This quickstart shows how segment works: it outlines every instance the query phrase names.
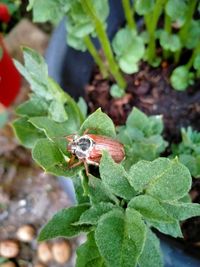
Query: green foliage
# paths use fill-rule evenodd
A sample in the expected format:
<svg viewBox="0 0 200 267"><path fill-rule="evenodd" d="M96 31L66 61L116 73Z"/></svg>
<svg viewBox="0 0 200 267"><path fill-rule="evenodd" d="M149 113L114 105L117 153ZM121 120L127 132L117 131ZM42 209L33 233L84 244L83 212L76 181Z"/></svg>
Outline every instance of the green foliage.
<svg viewBox="0 0 200 267"><path fill-rule="evenodd" d="M52 81L48 77L47 69L43 59L32 51L25 49L25 67L17 64L21 71L30 82L33 93L30 99L17 108L17 112L20 118L13 122L13 126L18 137L24 145L31 148L33 159L47 172L73 178L78 204L73 207L62 209L43 227L38 237L39 241L60 237L72 238L83 232L87 233L87 241L77 249L76 267L129 267L138 266L147 267L162 266L162 258L157 237L152 233L150 227L154 227L163 233L177 237L182 237L179 221L195 216L200 215L200 204L193 204L188 197L188 192L191 186L191 178L189 170L176 158L172 160L165 158L157 158L164 150L167 144L161 136L163 125L161 116L154 116L148 117L136 108L130 113L125 126L119 127L117 137L113 122L100 108L83 120L86 115L86 109L84 103L80 104L83 115L77 104ZM118 165L107 151L103 151L96 177L91 174L87 177L83 169L84 165L69 169L67 162L71 156L67 149L67 144L65 136L77 132L81 135L86 131L96 134L120 139L122 144L126 145L126 158ZM190 149L199 153L199 134L190 133L188 137L184 135L184 141ZM58 105L53 112L51 106ZM44 77L40 80L42 72Z"/></svg>
<svg viewBox="0 0 200 267"><path fill-rule="evenodd" d="M86 231L87 232L88 231L88 227L73 225L73 223L77 221L80 217L83 212L89 208L88 204L83 204L81 205L75 206L67 209L63 209L54 215L52 219L41 229L38 239L38 241L43 241L58 237L72 237L76 236L82 232Z"/></svg>
<svg viewBox="0 0 200 267"><path fill-rule="evenodd" d="M140 267L161 267L163 266L163 262L162 255L160 251L160 246L159 241L155 234L149 229L147 231L147 236L142 254L140 255L139 260L138 262Z"/></svg>
<svg viewBox="0 0 200 267"><path fill-rule="evenodd" d="M178 90L179 91L184 91L189 85L193 84L194 73L193 75L193 73L189 71L187 66L180 66L176 68L175 69L172 73L171 77L170 78L171 83L174 89Z"/></svg>
<svg viewBox="0 0 200 267"><path fill-rule="evenodd" d="M143 39L137 35L137 33L129 28L126 28L119 30L115 36L112 43L113 49L115 53L120 67L123 72L130 74L138 71L138 62L142 59L145 50L144 47Z"/></svg>
<svg viewBox="0 0 200 267"><path fill-rule="evenodd" d="M87 241L80 246L77 250L76 252L77 254L76 267L86 267L86 266L90 267L94 266L95 267L103 267L104 261L101 256L98 249L95 241L94 234L93 232L90 232L87 237Z"/></svg>
<svg viewBox="0 0 200 267"><path fill-rule="evenodd" d="M187 0L168 0L165 7L166 14L171 18L172 22L176 22L176 24L180 27L185 23L187 11Z"/></svg>
<svg viewBox="0 0 200 267"><path fill-rule="evenodd" d="M127 21L127 25L117 31L111 45L111 43L107 35L107 21L109 14L109 0L57 0L53 1L49 0L45 1L33 0L29 0L28 10L33 10L33 18L35 22L41 22L50 21L54 23L59 22L62 17L66 17L67 39L68 45L80 51L89 51L103 76L107 78L110 73L116 82L111 88L111 95L115 98L123 97L126 86L126 82L120 70L127 74L138 72L140 60L144 60L154 67L158 67L162 61L161 56L156 54L162 47L163 51L163 59L173 58L177 67L173 72L170 80L173 87L177 90L183 91L194 82L194 73L190 70L192 65L197 68L198 63L191 62L190 66L178 66L182 55L186 51L186 55L192 54L199 45L200 37L200 22L195 15L199 8L196 1L180 0L135 0L133 4L127 0L122 2L125 15ZM67 119L64 106L60 104L61 98L47 103L52 107L47 110L56 121L63 121ZM143 17L145 27L141 28L139 35L135 20L135 13ZM95 36L98 40L107 63L106 65L92 41ZM49 82L39 83L34 87L34 77L32 77L32 87L42 92L42 88ZM31 82L31 78L26 75L25 70L21 70ZM198 67L196 78L200 76ZM44 76L44 72L41 72L38 77ZM46 91L46 99L50 100ZM157 38L161 45L158 46ZM164 23L159 23L162 19Z"/></svg>
<svg viewBox="0 0 200 267"><path fill-rule="evenodd" d="M136 12L140 15L144 15L152 11L153 8L155 3L155 0L151 0L147 1L143 0L135 0L134 3Z"/></svg>
<svg viewBox="0 0 200 267"><path fill-rule="evenodd" d="M133 108L132 112L129 115L126 122L126 125L118 128L118 137L121 142L126 145L126 149L127 157L124 162L125 169L127 169L134 163L141 159L152 160L156 158L166 149L167 143L161 135L163 128L162 116L157 115L148 117L142 112L136 108Z"/></svg>
<svg viewBox="0 0 200 267"><path fill-rule="evenodd" d="M103 135L115 138L116 134L114 125L112 121L106 114L102 112L100 108L99 108L92 114L87 118L81 126L80 130L80 134L83 134L84 132L84 131L88 130L93 133L101 135Z"/></svg>
<svg viewBox="0 0 200 267"><path fill-rule="evenodd" d="M185 44L184 44L186 48L190 49L194 49L199 44L200 40L200 20L191 20L191 21L188 26L188 29L187 38L185 38Z"/></svg>
<svg viewBox="0 0 200 267"><path fill-rule="evenodd" d="M128 176L123 167L123 166L116 163L114 161L108 153L109 152L104 152L101 160L100 169L100 175L102 180L105 185L111 192L117 196L130 200L135 194L135 190L134 189L130 184L128 180Z"/></svg>
<svg viewBox="0 0 200 267"><path fill-rule="evenodd" d="M160 43L164 50L168 50L172 52L175 52L180 50L181 48L181 42L179 36L176 34L171 34L163 30L162 30L160 34Z"/></svg>
<svg viewBox="0 0 200 267"><path fill-rule="evenodd" d="M54 23L58 23L66 13L69 9L71 6L71 0L53 0L55 1L49 0L42 1L38 0L29 0L29 4L27 8L28 11L32 9L33 11L33 21L36 22L43 22L50 21Z"/></svg>
<svg viewBox="0 0 200 267"><path fill-rule="evenodd" d="M120 98L124 96L125 95L125 91L118 86L117 84L113 84L110 89L110 95L114 98Z"/></svg>
<svg viewBox="0 0 200 267"><path fill-rule="evenodd" d="M172 147L172 152L173 156L178 156L181 163L182 162L190 171L192 176L196 178L200 177L200 133L194 130L193 131L191 127L186 128L188 129L182 128L181 131L182 141L178 144L174 144Z"/></svg>
<svg viewBox="0 0 200 267"><path fill-rule="evenodd" d="M191 186L191 178L189 170L183 165L175 158L174 160L170 160L166 158L159 158L151 162L147 161L140 161L132 166L129 171L130 179L130 184L134 187L136 191L143 192L156 198L162 201L169 201L176 200L184 196L189 190ZM177 178L180 174L181 178L181 183Z"/></svg>
<svg viewBox="0 0 200 267"><path fill-rule="evenodd" d="M146 227L139 213L133 209L127 208L124 214L121 210L115 210L111 211L104 215L102 217L99 221L98 225L95 232L95 239L101 255L102 255L105 260L107 266L114 266L129 267L136 266L139 257L143 249L146 237Z"/></svg>

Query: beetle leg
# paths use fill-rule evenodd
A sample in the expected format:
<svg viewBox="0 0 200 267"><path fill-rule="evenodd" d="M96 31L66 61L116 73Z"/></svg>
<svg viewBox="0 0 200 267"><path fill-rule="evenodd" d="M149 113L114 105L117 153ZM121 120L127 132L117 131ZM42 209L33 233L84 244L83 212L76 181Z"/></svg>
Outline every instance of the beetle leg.
<svg viewBox="0 0 200 267"><path fill-rule="evenodd" d="M76 155L72 155L68 163L68 166L71 167L74 163L76 157L74 156Z"/></svg>
<svg viewBox="0 0 200 267"><path fill-rule="evenodd" d="M84 161L83 161L86 173L87 176L89 176L89 172L88 165L85 159Z"/></svg>
<svg viewBox="0 0 200 267"><path fill-rule="evenodd" d="M68 166L68 168L73 168L78 166L82 164L84 162L82 161L77 161L79 162L75 162L75 163Z"/></svg>

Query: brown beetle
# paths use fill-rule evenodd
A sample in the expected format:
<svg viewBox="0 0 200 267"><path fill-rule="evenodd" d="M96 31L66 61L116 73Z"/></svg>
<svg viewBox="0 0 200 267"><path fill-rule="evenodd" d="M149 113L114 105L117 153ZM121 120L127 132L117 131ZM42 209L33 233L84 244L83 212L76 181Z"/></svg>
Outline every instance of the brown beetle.
<svg viewBox="0 0 200 267"><path fill-rule="evenodd" d="M68 147L67 145L67 150L73 154L69 162L69 167L72 168L81 164L84 163L84 164L86 171L87 176L89 173L87 164L95 165L99 165L103 150L107 150L110 155L116 163L119 163L124 159L125 155L124 146L118 141L108 137L94 134L84 134L83 136L79 136L75 134L73 135L67 136L66 138L69 142ZM74 161L76 157L80 160L79 161L74 163Z"/></svg>

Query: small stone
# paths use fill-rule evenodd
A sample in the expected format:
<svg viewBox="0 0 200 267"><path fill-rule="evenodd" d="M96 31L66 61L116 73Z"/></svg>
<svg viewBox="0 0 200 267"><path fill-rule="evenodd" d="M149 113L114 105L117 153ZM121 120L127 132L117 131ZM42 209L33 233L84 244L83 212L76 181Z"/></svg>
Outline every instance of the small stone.
<svg viewBox="0 0 200 267"><path fill-rule="evenodd" d="M67 263L65 262L69 261L71 254L71 244L70 246L69 242L62 240L57 242L52 245L52 252L54 259L57 263L62 264Z"/></svg>
<svg viewBox="0 0 200 267"><path fill-rule="evenodd" d="M24 225L20 227L17 231L17 236L20 241L26 242L30 242L34 239L35 235L35 228L34 230L33 226L29 225Z"/></svg>
<svg viewBox="0 0 200 267"><path fill-rule="evenodd" d="M42 242L44 243L39 244L38 249L38 257L41 262L46 263L50 262L51 261L53 257L52 256L51 248L49 244L46 242Z"/></svg>
<svg viewBox="0 0 200 267"><path fill-rule="evenodd" d="M12 240L5 240L0 242L0 255L6 258L12 258L16 257L19 253L19 245L16 241Z"/></svg>
<svg viewBox="0 0 200 267"><path fill-rule="evenodd" d="M41 263L38 263L33 266L34 267L45 267L47 266Z"/></svg>

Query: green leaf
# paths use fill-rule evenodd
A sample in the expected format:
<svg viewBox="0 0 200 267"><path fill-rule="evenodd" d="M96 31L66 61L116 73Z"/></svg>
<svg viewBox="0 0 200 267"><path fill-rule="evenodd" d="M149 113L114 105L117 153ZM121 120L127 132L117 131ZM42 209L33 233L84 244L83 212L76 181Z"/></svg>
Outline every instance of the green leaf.
<svg viewBox="0 0 200 267"><path fill-rule="evenodd" d="M55 175L68 177L72 177L78 174L78 173L83 166L76 167L72 169L69 169L65 160L62 153L54 143L47 139L40 139L35 145L32 151L32 156L35 161L47 172L51 173Z"/></svg>
<svg viewBox="0 0 200 267"><path fill-rule="evenodd" d="M134 197L129 203L128 206L129 208L133 208L139 212L145 219L153 221L164 222L172 222L174 221L172 217L171 218L168 214L159 202L159 201L152 197L147 195L142 195Z"/></svg>
<svg viewBox="0 0 200 267"><path fill-rule="evenodd" d="M45 117L40 116L42 117L34 117L29 119L30 122L36 127L41 130L43 130L48 137L54 139L52 138L59 137L66 137L66 136L74 133L74 131L75 130L71 129L71 125L68 124L68 122L69 121L61 123L57 122L49 118Z"/></svg>
<svg viewBox="0 0 200 267"><path fill-rule="evenodd" d="M49 90L48 85L48 73L47 66L42 57L42 56L33 50L28 48L24 48L23 51L25 66L24 66L20 63L16 61L14 61L16 66L19 71L25 78L30 84L32 90L38 97L43 98L48 101L48 100L52 100L52 96Z"/></svg>
<svg viewBox="0 0 200 267"><path fill-rule="evenodd" d="M122 165L115 163L111 156L105 151L102 156L100 163L100 168L99 166L100 174L101 178L106 187L114 194L121 197L129 200L135 195L135 191L133 187L132 188L128 180L128 176Z"/></svg>
<svg viewBox="0 0 200 267"><path fill-rule="evenodd" d="M183 0L168 0L165 7L165 10L167 14L171 19L174 23L175 20L178 24L180 28L184 23L185 22L188 8L187 1Z"/></svg>
<svg viewBox="0 0 200 267"><path fill-rule="evenodd" d="M124 28L120 30L119 30L115 36L112 43L113 49L117 57L117 59L119 63L120 68L126 73L130 74L135 72L139 70L137 64L142 58L144 54L144 49L145 51L143 40L140 36L137 35L135 31L134 31L129 28Z"/></svg>
<svg viewBox="0 0 200 267"><path fill-rule="evenodd" d="M127 209L124 215L120 210L114 210L102 216L99 222L95 232L95 239L100 253L105 260L107 266L112 267L132 267L136 266L139 257L142 252L144 245L146 237L146 227L139 214L135 210L131 209Z"/></svg>
<svg viewBox="0 0 200 267"><path fill-rule="evenodd" d="M114 209L116 207L113 205L114 204L101 202L93 206L89 209L84 212L81 216L78 222L76 223L79 225L83 224L87 224L96 225L98 222L101 216L106 213Z"/></svg>
<svg viewBox="0 0 200 267"><path fill-rule="evenodd" d="M162 253L161 253L159 240L153 232L149 229L148 229L147 233L147 237L144 248L142 254L141 254L138 262L140 267L162 267L163 265L163 260Z"/></svg>
<svg viewBox="0 0 200 267"><path fill-rule="evenodd" d="M189 171L183 164L179 163L177 159L171 160L164 158L159 158L151 162L145 161L141 161L132 166L129 173L129 180L131 184L136 190L140 192L144 191L148 194L160 200L167 201L171 201L176 200L184 196L188 192L191 187L191 177Z"/></svg>
<svg viewBox="0 0 200 267"><path fill-rule="evenodd" d="M100 202L107 202L118 203L118 201L117 199L109 190L104 184L101 179L99 179L91 175L90 174L89 183L89 194L91 202L94 205L99 203Z"/></svg>
<svg viewBox="0 0 200 267"><path fill-rule="evenodd" d="M136 128L142 131L145 131L145 127L146 129L147 125L149 125L148 121L148 117L145 114L135 107L134 107L130 114L129 115L126 122L126 125L131 128Z"/></svg>
<svg viewBox="0 0 200 267"><path fill-rule="evenodd" d="M186 48L190 49L194 49L195 48L199 45L200 37L200 20L192 20L189 22L188 29L188 30L184 40L184 44Z"/></svg>
<svg viewBox="0 0 200 267"><path fill-rule="evenodd" d="M99 108L87 118L81 126L80 133L84 134L84 131L89 130L90 132L111 137L115 137L116 135L115 129L114 125L112 121L106 114L102 112L100 108Z"/></svg>
<svg viewBox="0 0 200 267"><path fill-rule="evenodd" d="M195 70L200 70L200 54L197 54L195 58L193 64L193 68L194 66Z"/></svg>
<svg viewBox="0 0 200 267"><path fill-rule="evenodd" d="M42 1L38 0L29 0L29 4L27 8L28 11L32 9L33 9L33 18L34 22L43 22L50 21L54 23L58 23L65 14L70 8L73 1L67 0L53 0L55 1L49 0Z"/></svg>
<svg viewBox="0 0 200 267"><path fill-rule="evenodd" d="M183 238L183 237L180 226L178 221L176 221L172 223L161 223L157 222L153 221L155 222L151 222L151 225L158 230L163 233L171 236L175 238L179 237L182 238Z"/></svg>
<svg viewBox="0 0 200 267"><path fill-rule="evenodd" d="M178 220L185 220L192 217L199 216L200 216L200 205L196 203L188 203L172 202L168 202L170 203L164 202L166 203L162 203L163 208L165 209L168 214Z"/></svg>
<svg viewBox="0 0 200 267"><path fill-rule="evenodd" d="M136 0L134 1L134 5L136 12L140 15L145 15L153 10L153 9L155 2L154 0L144 1L146 0Z"/></svg>
<svg viewBox="0 0 200 267"><path fill-rule="evenodd" d="M160 43L162 47L166 50L168 50L172 52L175 52L180 50L181 48L181 42L179 36L176 34L171 34L163 30L160 35Z"/></svg>
<svg viewBox="0 0 200 267"><path fill-rule="evenodd" d="M125 94L125 93L124 89L121 89L117 84L113 84L110 89L110 93L113 98L120 98L124 96Z"/></svg>
<svg viewBox="0 0 200 267"><path fill-rule="evenodd" d="M34 95L29 100L23 103L17 107L16 112L18 115L30 117L40 116L44 116L48 114L48 103L43 100L43 99L38 97Z"/></svg>
<svg viewBox="0 0 200 267"><path fill-rule="evenodd" d="M180 66L176 68L175 68L170 78L171 83L174 89L178 90L179 91L183 91L191 84L193 80L187 67L185 66Z"/></svg>
<svg viewBox="0 0 200 267"><path fill-rule="evenodd" d="M58 122L65 122L68 118L68 116L65 110L64 105L62 105L60 101L54 100L52 100L50 105L49 108L49 113L52 119Z"/></svg>
<svg viewBox="0 0 200 267"><path fill-rule="evenodd" d="M14 130L17 137L24 146L28 148L33 148L33 147L38 140L45 137L44 133L39 130L32 125L28 120L27 118L18 118L20 119L16 119L12 124Z"/></svg>
<svg viewBox="0 0 200 267"><path fill-rule="evenodd" d="M88 108L86 101L85 102L84 98L81 97L80 96L77 104L80 110L83 115L84 119L85 117L86 119Z"/></svg>
<svg viewBox="0 0 200 267"><path fill-rule="evenodd" d="M98 250L96 243L95 244L94 234L95 233L91 232L87 235L87 241L80 246L76 251L77 255L76 263L76 267L103 267L103 260Z"/></svg>
<svg viewBox="0 0 200 267"><path fill-rule="evenodd" d="M89 202L89 197L84 194L84 192L82 182L80 176L77 176L73 177L73 183L75 191L76 197L76 201L77 199L78 204L89 203L90 201Z"/></svg>
<svg viewBox="0 0 200 267"><path fill-rule="evenodd" d="M61 210L53 216L51 220L43 227L39 234L38 241L43 241L51 239L58 237L73 237L79 235L82 231L86 231L84 230L87 229L82 226L74 226L73 223L79 220L80 217L83 212L89 208L89 204L81 204L83 205L73 206L75 207L66 208Z"/></svg>

